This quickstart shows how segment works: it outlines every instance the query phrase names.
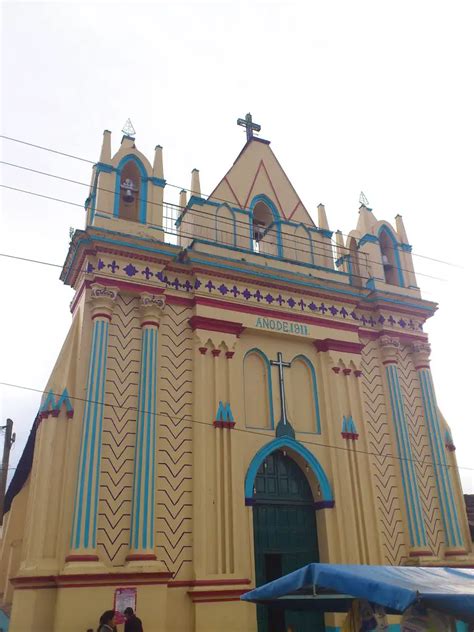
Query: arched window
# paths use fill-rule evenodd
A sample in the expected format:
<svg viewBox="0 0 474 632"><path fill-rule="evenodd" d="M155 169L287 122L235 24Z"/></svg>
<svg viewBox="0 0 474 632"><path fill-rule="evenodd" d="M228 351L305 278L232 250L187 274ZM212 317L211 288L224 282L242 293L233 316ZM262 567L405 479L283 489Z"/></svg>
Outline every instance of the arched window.
<svg viewBox="0 0 474 632"><path fill-rule="evenodd" d="M235 222L234 212L225 204L224 204L218 208L216 214L216 242L219 243L235 246L236 245Z"/></svg>
<svg viewBox="0 0 474 632"><path fill-rule="evenodd" d="M313 263L312 246L311 237L309 232L303 224L300 224L295 228L292 246L294 247L288 250L294 250L295 256L295 260L307 263Z"/></svg>
<svg viewBox="0 0 474 632"><path fill-rule="evenodd" d="M290 421L297 432L321 433L319 405L317 390L316 374L313 366L309 359L302 355L298 355L292 360L289 374L290 382L288 392L288 410Z"/></svg>
<svg viewBox="0 0 474 632"><path fill-rule="evenodd" d="M245 356L243 365L244 377L244 393L245 423L247 427L264 428L268 429L273 428L273 405L269 366L269 362L265 354L257 349L252 349Z"/></svg>
<svg viewBox="0 0 474 632"><path fill-rule="evenodd" d="M390 230L384 226L380 231L379 236L379 241L383 268L384 272L385 282L389 284L403 287L403 278L400 263L397 241Z"/></svg>

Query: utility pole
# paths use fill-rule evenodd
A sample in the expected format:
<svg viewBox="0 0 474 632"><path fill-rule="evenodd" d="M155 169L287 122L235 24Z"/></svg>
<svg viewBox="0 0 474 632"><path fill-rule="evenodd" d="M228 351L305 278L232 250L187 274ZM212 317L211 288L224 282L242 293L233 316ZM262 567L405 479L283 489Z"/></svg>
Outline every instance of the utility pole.
<svg viewBox="0 0 474 632"><path fill-rule="evenodd" d="M12 431L13 427L13 421L7 418L6 425L0 428L5 431L4 445L2 463L0 477L0 525L3 524L3 516L4 502L6 487L9 464L10 451L15 439L15 435Z"/></svg>

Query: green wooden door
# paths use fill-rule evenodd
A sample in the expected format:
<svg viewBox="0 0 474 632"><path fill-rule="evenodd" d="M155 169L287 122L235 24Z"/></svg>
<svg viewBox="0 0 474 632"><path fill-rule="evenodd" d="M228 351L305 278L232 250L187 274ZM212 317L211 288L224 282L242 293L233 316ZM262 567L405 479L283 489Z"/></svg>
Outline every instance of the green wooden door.
<svg viewBox="0 0 474 632"><path fill-rule="evenodd" d="M256 574L256 585L261 585L319 559L316 524L312 493L305 475L292 459L281 452L275 452L266 458L258 471L255 482L255 504L253 508L254 539ZM258 605L257 610L258 632L285 632L290 625L294 632L318 632L324 630L324 617L321 613L289 611L283 611Z"/></svg>

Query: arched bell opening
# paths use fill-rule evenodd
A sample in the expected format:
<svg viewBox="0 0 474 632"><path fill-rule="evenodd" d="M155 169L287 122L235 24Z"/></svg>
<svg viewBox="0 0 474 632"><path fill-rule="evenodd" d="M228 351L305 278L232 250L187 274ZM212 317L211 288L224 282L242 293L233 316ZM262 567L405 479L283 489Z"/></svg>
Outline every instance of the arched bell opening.
<svg viewBox="0 0 474 632"><path fill-rule="evenodd" d="M403 279L398 250L398 245L397 241L389 229L383 226L379 234L379 242L381 253L382 262L385 280L387 284L403 287Z"/></svg>
<svg viewBox="0 0 474 632"><path fill-rule="evenodd" d="M256 252L282 256L282 250L280 226L279 220L280 216L273 202L267 196L262 194L255 197L250 205L251 212L251 249Z"/></svg>
<svg viewBox="0 0 474 632"><path fill-rule="evenodd" d="M144 223L146 222L147 190L147 173L141 161L132 155L124 157L117 168L116 188L114 212L115 217L129 221Z"/></svg>

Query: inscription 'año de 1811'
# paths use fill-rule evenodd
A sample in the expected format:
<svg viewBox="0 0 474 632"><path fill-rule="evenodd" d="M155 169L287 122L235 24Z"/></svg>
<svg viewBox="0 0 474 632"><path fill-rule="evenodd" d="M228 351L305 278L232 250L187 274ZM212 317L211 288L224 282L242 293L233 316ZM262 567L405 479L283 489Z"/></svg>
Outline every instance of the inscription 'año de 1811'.
<svg viewBox="0 0 474 632"><path fill-rule="evenodd" d="M266 318L258 317L256 321L256 327L263 329L287 333L305 335L309 335L309 330L307 325L274 319L270 318Z"/></svg>

